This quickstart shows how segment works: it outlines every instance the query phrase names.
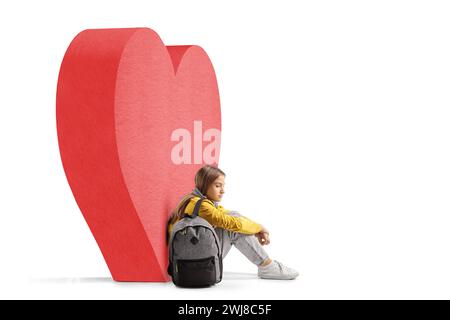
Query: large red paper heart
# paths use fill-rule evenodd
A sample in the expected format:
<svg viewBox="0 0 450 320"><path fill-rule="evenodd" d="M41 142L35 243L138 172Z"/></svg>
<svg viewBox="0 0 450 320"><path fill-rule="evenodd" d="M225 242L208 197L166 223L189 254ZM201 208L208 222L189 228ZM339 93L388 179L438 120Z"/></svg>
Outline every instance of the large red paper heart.
<svg viewBox="0 0 450 320"><path fill-rule="evenodd" d="M200 46L165 46L156 32L147 28L126 28L122 29L93 29L82 31L73 39L62 61L57 88L56 111L58 140L62 162L69 184L79 207L100 248L114 280L119 281L168 281L167 268L168 257L165 235L167 218L182 196L194 189L194 177L197 170L205 164L218 164L219 148L215 148L214 163L201 157L207 138L220 147L220 135L214 142L211 137L205 138L202 133L212 129L221 130L221 119L219 95L214 69L205 51ZM191 132L192 160L180 164L174 160L172 152L175 145L172 134L181 128Z"/></svg>

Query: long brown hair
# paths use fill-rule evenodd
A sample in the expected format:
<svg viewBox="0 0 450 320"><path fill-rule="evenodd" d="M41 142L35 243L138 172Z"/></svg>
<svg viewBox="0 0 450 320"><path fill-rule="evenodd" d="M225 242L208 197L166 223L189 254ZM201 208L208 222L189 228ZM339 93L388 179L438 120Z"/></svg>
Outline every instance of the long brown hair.
<svg viewBox="0 0 450 320"><path fill-rule="evenodd" d="M225 173L217 167L210 165L206 165L199 169L195 176L195 187L205 196L210 185L221 175L225 176ZM169 224L178 219L180 219L184 216L184 212L190 200L191 199L196 196L193 192L185 195L176 207L172 212L169 219Z"/></svg>

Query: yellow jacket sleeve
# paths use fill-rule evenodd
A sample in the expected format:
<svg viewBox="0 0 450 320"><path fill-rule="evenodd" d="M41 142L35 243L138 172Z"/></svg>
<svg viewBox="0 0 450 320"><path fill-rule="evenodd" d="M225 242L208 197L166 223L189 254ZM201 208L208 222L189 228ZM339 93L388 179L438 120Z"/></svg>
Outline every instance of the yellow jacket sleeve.
<svg viewBox="0 0 450 320"><path fill-rule="evenodd" d="M213 203L209 200L204 200L201 205L199 212L199 216L203 218L215 227L219 227L227 230L241 233L246 234L255 234L261 231L261 225L245 217L237 217L226 214L229 210L224 209L220 204L216 209Z"/></svg>

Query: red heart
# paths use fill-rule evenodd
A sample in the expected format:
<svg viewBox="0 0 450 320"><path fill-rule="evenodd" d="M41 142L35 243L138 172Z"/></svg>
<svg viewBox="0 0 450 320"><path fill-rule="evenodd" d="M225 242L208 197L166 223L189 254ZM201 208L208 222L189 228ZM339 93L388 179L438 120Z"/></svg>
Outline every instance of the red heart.
<svg viewBox="0 0 450 320"><path fill-rule="evenodd" d="M56 106L57 131L61 157L66 176L77 203L100 248L114 280L119 281L168 281L165 231L167 218L182 196L194 189L194 177L197 170L208 162L202 160L186 164L176 164L171 157L171 151L176 144L171 138L173 131L182 128L194 133L194 121L201 121L203 131L214 128L221 130L220 102L215 72L206 52L200 46L165 46L156 32L147 28L127 28L123 29L92 29L81 32L73 39L63 59L58 80ZM203 151L203 143L197 138L192 144ZM217 147L214 164L218 165L219 151ZM215 143L220 147L220 135Z"/></svg>

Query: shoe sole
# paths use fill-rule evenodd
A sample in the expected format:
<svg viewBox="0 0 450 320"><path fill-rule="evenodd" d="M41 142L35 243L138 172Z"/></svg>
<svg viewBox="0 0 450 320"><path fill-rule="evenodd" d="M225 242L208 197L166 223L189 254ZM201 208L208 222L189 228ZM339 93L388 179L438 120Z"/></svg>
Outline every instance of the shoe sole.
<svg viewBox="0 0 450 320"><path fill-rule="evenodd" d="M283 277L278 276L274 277L268 276L262 276L258 275L258 277L262 279L273 280L292 280L298 277L298 275L294 276L281 276Z"/></svg>

